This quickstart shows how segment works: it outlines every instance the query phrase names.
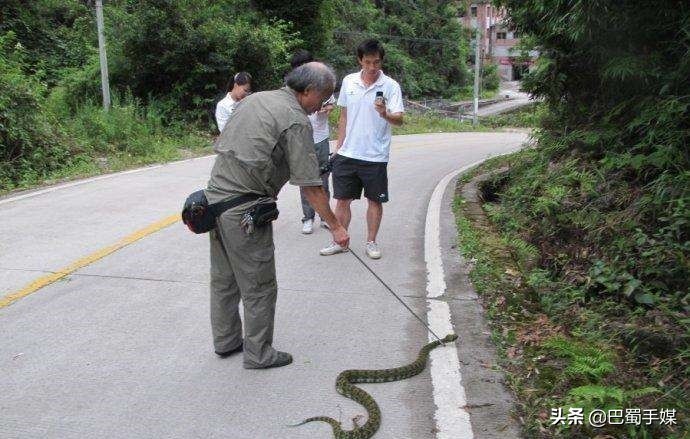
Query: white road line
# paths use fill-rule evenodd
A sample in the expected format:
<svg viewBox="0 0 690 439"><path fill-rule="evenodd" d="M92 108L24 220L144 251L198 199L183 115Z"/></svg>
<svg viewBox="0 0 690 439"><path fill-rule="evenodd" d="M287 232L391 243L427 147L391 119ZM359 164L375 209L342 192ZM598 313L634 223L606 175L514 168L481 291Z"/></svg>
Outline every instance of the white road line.
<svg viewBox="0 0 690 439"><path fill-rule="evenodd" d="M441 337L455 332L452 324L450 308L447 302L438 299L445 293L446 287L440 243L440 216L442 199L448 185L456 176L482 163L489 158L514 153L522 147L518 146L507 151L475 162L448 174L440 181L434 190L430 199L426 216L424 250L427 273L427 300L429 310L427 316L429 327ZM465 389L462 384L462 379L457 351L454 346L436 349L431 352L431 364L430 368L434 400L437 408L435 414L437 434L437 439L474 439L469 412L464 408L467 404ZM428 336L431 342L436 339L430 332ZM462 334L458 334L460 337L456 343L462 343Z"/></svg>
<svg viewBox="0 0 690 439"><path fill-rule="evenodd" d="M137 173L151 170L175 164L185 163L191 161L212 157L212 155L197 157L164 164L154 165L136 169L108 174L84 179L72 182L52 186L45 189L33 191L12 197L0 199L0 205L53 192L67 188L81 185L96 181L112 178L118 176Z"/></svg>
<svg viewBox="0 0 690 439"><path fill-rule="evenodd" d="M469 412L463 408L467 405L465 390L462 384L459 361L456 348L453 345L432 350L430 371L432 380L433 395L436 406L435 419L438 439L472 439L473 435ZM436 299L446 292L440 243L440 213L443 196L450 181L460 173L480 163L480 161L448 174L438 183L431 197L428 207L425 228L425 259L427 271L427 294L429 310L427 316L429 327L441 337L454 332L448 303ZM432 341L436 338L429 332L429 340ZM462 337L456 342L461 343Z"/></svg>

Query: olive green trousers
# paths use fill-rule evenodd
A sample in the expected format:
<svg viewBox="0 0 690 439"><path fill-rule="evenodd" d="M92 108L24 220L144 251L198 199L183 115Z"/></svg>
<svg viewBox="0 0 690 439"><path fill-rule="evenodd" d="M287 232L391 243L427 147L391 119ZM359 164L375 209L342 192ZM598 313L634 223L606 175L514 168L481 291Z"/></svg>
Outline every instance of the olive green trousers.
<svg viewBox="0 0 690 439"><path fill-rule="evenodd" d="M216 352L226 352L240 346L244 337L244 367L259 367L271 364L276 360L277 351L272 347L277 290L272 225L255 228L252 234L247 235L240 227L241 213L227 211L218 218L218 225L210 234L210 313L214 347ZM242 325L239 309L240 298L243 306L244 325Z"/></svg>

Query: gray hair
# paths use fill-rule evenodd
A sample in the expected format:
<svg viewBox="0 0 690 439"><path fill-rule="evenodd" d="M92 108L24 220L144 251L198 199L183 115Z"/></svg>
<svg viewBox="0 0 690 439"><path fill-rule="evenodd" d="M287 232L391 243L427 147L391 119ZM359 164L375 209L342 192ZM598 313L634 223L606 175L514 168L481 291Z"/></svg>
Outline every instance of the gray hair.
<svg viewBox="0 0 690 439"><path fill-rule="evenodd" d="M314 89L319 92L332 93L336 83L336 76L332 69L324 63L316 62L309 62L293 69L286 77L286 85L295 91L302 93L309 89Z"/></svg>

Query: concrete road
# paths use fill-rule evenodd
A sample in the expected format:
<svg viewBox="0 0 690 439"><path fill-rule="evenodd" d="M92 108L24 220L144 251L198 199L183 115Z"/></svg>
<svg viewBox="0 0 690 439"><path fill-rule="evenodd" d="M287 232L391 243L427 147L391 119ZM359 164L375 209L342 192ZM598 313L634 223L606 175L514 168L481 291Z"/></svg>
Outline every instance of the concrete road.
<svg viewBox="0 0 690 439"><path fill-rule="evenodd" d="M494 104L484 106L479 108L479 117L499 114L513 110L520 107L528 105L535 102L530 95L521 90L519 81L510 81L508 82L502 82L499 91L499 96L503 97L505 96L509 97L509 100L498 102Z"/></svg>
<svg viewBox="0 0 690 439"><path fill-rule="evenodd" d="M189 233L181 223L160 221L178 212L187 194L205 185L214 158L206 157L73 183L0 200L0 300L15 294L15 302L0 307L0 438L224 438L233 439L331 438L327 424L315 423L295 428L285 426L313 415L330 415L351 428L351 417L365 414L364 408L334 392L334 378L344 368L388 368L410 363L428 340L428 331L349 254L321 258L317 250L329 241L329 234L320 228L312 235L301 235L299 196L295 188L287 185L279 196L280 218L274 223L279 291L275 347L292 353L296 361L288 367L270 370L243 370L240 357L221 359L213 354L208 313L208 237ZM448 365L433 357L436 379L428 367L422 374L405 381L362 386L380 403L383 421L376 438L471 438L516 437L518 429L509 416L510 398L503 389L500 375L485 366L493 355L479 307L454 249L454 232L449 208L454 183L448 179L431 211L440 214L440 224L427 223L429 200L442 177L471 163L520 148L527 136L519 133L462 133L395 137L389 170L391 202L386 205L379 241L384 258L368 263L424 319L428 308L425 225L436 241L448 288L437 301L451 311L453 325L460 338L456 346L445 347ZM363 255L365 203L354 203L351 248ZM63 278L51 283L49 276L62 270ZM443 426L467 421L459 430Z"/></svg>

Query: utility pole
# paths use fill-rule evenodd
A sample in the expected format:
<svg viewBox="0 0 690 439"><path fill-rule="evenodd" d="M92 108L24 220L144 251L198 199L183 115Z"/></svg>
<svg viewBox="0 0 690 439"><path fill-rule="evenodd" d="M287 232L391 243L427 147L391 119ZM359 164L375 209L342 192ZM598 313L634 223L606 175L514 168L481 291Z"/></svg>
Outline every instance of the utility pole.
<svg viewBox="0 0 690 439"><path fill-rule="evenodd" d="M475 64L474 69L475 73L474 78L474 98L473 121L473 126L478 126L478 113L479 95L480 73L480 48L481 28L478 22L476 31L475 50Z"/></svg>
<svg viewBox="0 0 690 439"><path fill-rule="evenodd" d="M106 49L105 45L104 26L103 11L102 0L96 0L96 13L98 34L99 50L100 63L102 86L103 102L104 110L108 111L111 104L110 98L109 79L107 61Z"/></svg>

